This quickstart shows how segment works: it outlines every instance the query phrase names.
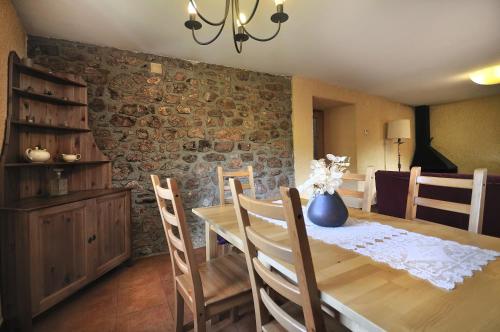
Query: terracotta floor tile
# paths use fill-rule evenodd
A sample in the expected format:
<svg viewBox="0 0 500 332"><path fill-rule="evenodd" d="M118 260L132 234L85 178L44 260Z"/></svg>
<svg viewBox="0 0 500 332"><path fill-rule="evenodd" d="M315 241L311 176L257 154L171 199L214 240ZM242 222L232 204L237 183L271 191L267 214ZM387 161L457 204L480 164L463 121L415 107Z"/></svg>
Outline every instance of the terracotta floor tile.
<svg viewBox="0 0 500 332"><path fill-rule="evenodd" d="M172 316L169 308L167 304L163 304L148 309L121 316L118 317L117 331L124 332L134 332L139 331L148 332L173 331L174 328Z"/></svg>
<svg viewBox="0 0 500 332"><path fill-rule="evenodd" d="M96 315L88 316L85 322L81 324L77 325L71 325L71 331L78 332L112 332L116 331L117 321L118 321L116 315L111 315L110 313L106 313L102 315Z"/></svg>
<svg viewBox="0 0 500 332"><path fill-rule="evenodd" d="M173 312L174 306L174 289L171 263L169 255L162 255L137 260L130 266L120 266L38 317L34 321L34 332L41 332L111 332L132 331L139 332L172 331L174 326ZM255 330L253 316L246 316L234 324L221 330L227 332L243 332ZM195 249L196 260L200 262L205 260L205 248ZM184 323L192 321L192 313L186 306L184 312Z"/></svg>
<svg viewBox="0 0 500 332"><path fill-rule="evenodd" d="M156 306L167 303L167 298L165 294L160 280L149 281L131 287L121 288L118 291L118 296L117 300L118 314L121 315L147 309Z"/></svg>
<svg viewBox="0 0 500 332"><path fill-rule="evenodd" d="M255 316L252 312L251 314L247 314L239 319L235 324L237 328L238 332L252 332L256 330L255 320Z"/></svg>
<svg viewBox="0 0 500 332"><path fill-rule="evenodd" d="M165 279L170 280L172 280L173 276L173 272L171 267L170 258L168 262L165 262L165 260L161 261L158 261L157 268L158 273L160 277L160 279L165 280Z"/></svg>
<svg viewBox="0 0 500 332"><path fill-rule="evenodd" d="M110 297L105 300L102 299L97 302L93 301L89 302L85 299L76 298L72 298L67 303L67 300L35 320L34 331L52 331L56 332L61 331L114 331L116 322L116 301L114 297Z"/></svg>
<svg viewBox="0 0 500 332"><path fill-rule="evenodd" d="M122 267L118 272L116 278L117 283L119 289L126 288L156 281L160 281L160 275L157 267L146 259L141 259L134 263L129 267Z"/></svg>
<svg viewBox="0 0 500 332"><path fill-rule="evenodd" d="M219 332L239 332L239 331L236 324L232 324L227 326L226 326L217 330Z"/></svg>
<svg viewBox="0 0 500 332"><path fill-rule="evenodd" d="M172 317L175 313L175 301L174 286L173 281L167 280L162 280L163 289L165 293L167 300L167 302L172 313ZM193 320L193 316L191 310L185 304L184 313L184 324Z"/></svg>
<svg viewBox="0 0 500 332"><path fill-rule="evenodd" d="M55 319L48 319L50 318L39 319L39 318L34 320L33 325L33 331L36 332L47 332L58 331L54 328L56 324ZM53 315L57 315L57 313L53 313Z"/></svg>
<svg viewBox="0 0 500 332"><path fill-rule="evenodd" d="M97 309L101 308L101 309L105 310L108 308L116 308L118 294L117 290L111 290L107 288L102 289L99 285L97 287L93 287L87 288L75 295L71 304L73 306L77 306L79 311L83 311Z"/></svg>

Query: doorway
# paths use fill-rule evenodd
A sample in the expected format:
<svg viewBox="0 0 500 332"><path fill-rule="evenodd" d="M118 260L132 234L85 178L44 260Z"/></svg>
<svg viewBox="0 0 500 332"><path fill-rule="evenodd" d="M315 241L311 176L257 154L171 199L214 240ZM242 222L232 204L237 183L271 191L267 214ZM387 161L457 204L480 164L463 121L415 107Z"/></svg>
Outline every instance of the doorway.
<svg viewBox="0 0 500 332"><path fill-rule="evenodd" d="M325 146L324 123L324 114L323 110L313 109L313 143L314 159L318 160L325 157L325 151L324 146Z"/></svg>
<svg viewBox="0 0 500 332"><path fill-rule="evenodd" d="M342 156L347 156L351 158L351 163L350 170L355 173L357 169L356 122L355 111L355 105L350 103L322 98L313 97L313 145L314 159L325 158L326 154L332 154Z"/></svg>

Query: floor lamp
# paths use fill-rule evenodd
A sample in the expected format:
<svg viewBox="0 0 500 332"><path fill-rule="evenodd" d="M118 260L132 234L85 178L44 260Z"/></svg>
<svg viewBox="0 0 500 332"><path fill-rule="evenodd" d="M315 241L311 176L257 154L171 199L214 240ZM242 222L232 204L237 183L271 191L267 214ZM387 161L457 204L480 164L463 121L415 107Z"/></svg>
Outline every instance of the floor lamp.
<svg viewBox="0 0 500 332"><path fill-rule="evenodd" d="M407 139L411 138L411 134L410 121L409 119L398 120L392 121L388 123L387 138L392 140L396 139L397 141L394 143L398 145L398 171L401 171L401 164L400 145L404 143L403 139Z"/></svg>

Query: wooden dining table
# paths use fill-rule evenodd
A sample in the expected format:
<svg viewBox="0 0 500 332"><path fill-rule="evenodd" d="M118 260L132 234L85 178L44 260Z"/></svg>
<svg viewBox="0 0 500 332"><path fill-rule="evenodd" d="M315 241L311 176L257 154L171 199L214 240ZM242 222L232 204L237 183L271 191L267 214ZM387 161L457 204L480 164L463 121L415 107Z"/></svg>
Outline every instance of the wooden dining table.
<svg viewBox="0 0 500 332"><path fill-rule="evenodd" d="M412 276L406 271L392 268L386 264L377 262L366 256L317 240L309 238L314 268L322 301L337 312L342 323L353 331L422 331L500 331L500 258L490 262L481 271L477 271L453 289L448 291L437 287L427 281ZM488 249L500 251L500 239L425 221L412 221L375 213L368 213L355 209L349 209L349 215L356 218L373 220L391 226L409 231ZM227 205L192 209L193 213L205 221L207 261L217 256L217 233L238 249L243 250L242 236L239 230L233 205ZM287 244L288 240L286 229L250 215L252 224L262 234L276 241ZM294 267L271 257L263 257L266 263L290 278L295 279Z"/></svg>

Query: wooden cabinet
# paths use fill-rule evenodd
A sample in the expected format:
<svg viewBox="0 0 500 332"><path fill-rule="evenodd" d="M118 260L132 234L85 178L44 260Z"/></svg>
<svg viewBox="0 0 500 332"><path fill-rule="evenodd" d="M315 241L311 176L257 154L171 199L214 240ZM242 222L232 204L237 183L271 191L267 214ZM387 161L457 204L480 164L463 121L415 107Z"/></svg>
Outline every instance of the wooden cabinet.
<svg viewBox="0 0 500 332"><path fill-rule="evenodd" d="M31 331L31 319L130 257L130 189L112 189L111 160L99 150L88 124L87 87L83 79L72 74L54 73L37 65L29 66L23 64L15 52L9 54L7 118L3 146L0 150L0 241L1 295L4 324L7 330ZM49 181L59 170L67 181L68 194L50 197ZM24 155L24 150L42 145L51 155L51 159L42 163L30 163ZM81 154L81 160L70 163L61 159L61 154Z"/></svg>
<svg viewBox="0 0 500 332"><path fill-rule="evenodd" d="M130 191L126 189L107 189L75 194L48 200L26 200L22 208L14 207L10 210L0 208L0 217L2 273L2 300L4 315L10 326L27 331L31 329L31 319L62 300L93 280L130 258ZM40 206L41 201L45 204L52 202L58 205L50 206Z"/></svg>

